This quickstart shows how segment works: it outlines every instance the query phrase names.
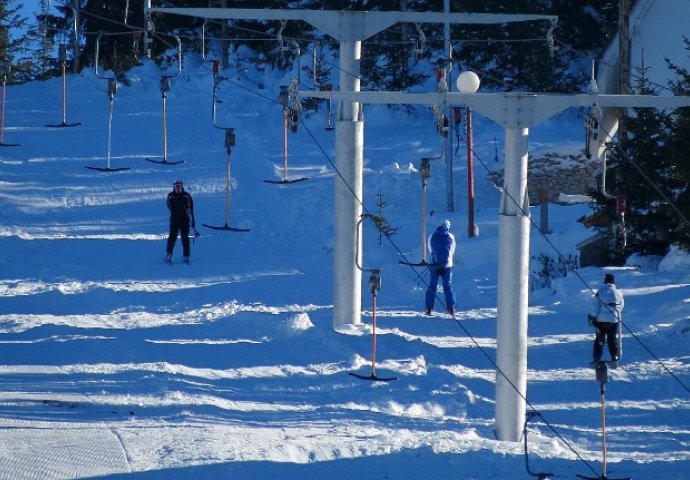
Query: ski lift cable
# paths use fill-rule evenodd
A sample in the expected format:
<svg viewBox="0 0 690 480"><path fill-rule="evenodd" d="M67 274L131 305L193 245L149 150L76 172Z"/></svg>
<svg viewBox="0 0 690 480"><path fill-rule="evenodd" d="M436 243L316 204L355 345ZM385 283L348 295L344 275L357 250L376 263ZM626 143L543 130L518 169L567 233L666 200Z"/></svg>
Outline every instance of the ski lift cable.
<svg viewBox="0 0 690 480"><path fill-rule="evenodd" d="M620 323L626 330L650 355L686 392L690 393L690 389L677 375L673 373L663 361L649 348L637 334L633 332L627 324L621 320ZM657 191L663 198L671 204L684 221L686 225L690 226L690 222L682 213L644 173L635 162L626 155L621 148L620 153L637 168L639 172ZM550 246L560 259L565 259L565 257L558 248L541 230L527 212L522 211L534 228L542 237L545 242ZM576 269L573 273L594 296L596 292ZM473 148L473 155L487 171L489 173L493 172ZM508 192L504 192L509 199L520 209L522 209L515 200ZM606 309L613 313L613 310L608 305L603 304ZM502 188L494 183L495 186L502 190ZM618 150L621 147L617 146Z"/></svg>
<svg viewBox="0 0 690 480"><path fill-rule="evenodd" d="M496 371L526 403L532 411L539 413L537 409L526 397L510 379L486 350L460 321L453 315L454 322L459 326L474 345L494 367ZM316 138L304 121L300 119L300 121L316 145L330 164L338 176L367 215L372 215L366 206L346 180L336 166L334 162ZM577 458L585 464L590 470L596 474L596 470L580 454L560 433L557 429L540 414L544 422L549 428ZM407 260L407 257L401 249L395 242L392 237L384 232L384 236L401 257ZM414 267L410 266L412 270L421 281L428 286L428 283ZM437 298L441 304L445 306L443 300L437 293Z"/></svg>
<svg viewBox="0 0 690 480"><path fill-rule="evenodd" d="M146 29L134 27L125 23L119 22L115 20L107 18L85 11L80 11L83 13L90 16L122 26L132 29L137 30L144 32ZM544 41L543 37L538 39L503 39L493 40L489 39L483 40L462 40L465 41L484 41L482 42L495 41L509 42L524 41L524 42L531 41ZM261 97L274 103L280 103L274 99L273 99L255 91L236 82L230 81L232 83L256 95ZM346 183L344 178L336 168L323 148L322 151L333 167L336 172L340 177L342 181ZM406 260L406 257L402 251L395 245L390 236L386 235L386 237L394 246L400 255ZM562 257L562 254L558 250L554 244L545 236L544 237L545 239L558 254ZM300 123L306 126L305 127L314 141L318 144L315 138L302 119L300 119ZM588 289L594 293L594 291L587 283L579 274L580 273L575 272L578 277L584 282ZM159 32L155 32L154 35L164 42L166 41L159 37L166 34ZM127 35L132 33L126 32L118 33L113 33L108 35ZM477 157L480 162L489 172L491 171L481 159ZM354 190L352 190L351 186L347 185L348 188L352 194L356 196ZM264 33L266 32L253 31L249 29L244 29L244 30L257 33ZM686 390L690 392L690 389L681 382L681 384ZM361 204L363 208L367 209L366 208L360 199L356 200ZM327 64L339 69L338 66L325 62ZM518 204L516 200L511 198L510 200L514 202L517 206ZM624 325L631 334L633 332L625 325ZM443 303L443 299L438 298L442 305ZM632 335L639 341L640 341L635 334ZM665 369L670 372L666 366L664 365ZM418 272L414 272L421 278ZM270 41L273 39L266 39L266 41ZM558 41L559 44L563 44L563 42ZM534 223L530 218L530 220L534 225ZM381 42L384 43L391 43L389 42ZM464 332L469 335L469 332ZM167 45L172 46L171 43ZM281 33L282 31L282 25L281 27ZM435 40L432 36L432 40ZM648 350L646 346L644 348ZM204 65L202 66L209 68ZM570 47L572 50L575 50Z"/></svg>
<svg viewBox="0 0 690 480"><path fill-rule="evenodd" d="M453 319L473 344L484 356L495 369L498 375L502 376L514 391L524 400L531 410L538 413L536 408L524 395L497 364L488 352L459 320L453 314ZM321 152L332 167L334 171L366 214L372 216L367 207L357 195L353 188L346 180L322 145L318 141L313 133L304 120L300 116L299 121L307 132L316 146ZM596 471L591 465L563 436L555 427L542 416L543 421L548 427L575 456L589 468L596 475ZM256 96L260 97L273 103L279 103L279 101L254 90L230 79L225 79L230 83L251 93ZM383 232L385 237L399 256L405 260L409 260L403 251L395 242L390 235ZM422 283L428 286L427 280L413 266L409 266ZM438 302L445 306L444 300L437 295ZM199 62L204 69L209 67Z"/></svg>
<svg viewBox="0 0 690 480"><path fill-rule="evenodd" d="M538 412L534 406L519 390L498 366L488 353L471 334L463 324L454 316L455 323L459 326L478 349L496 369L497 373L503 377L508 383L533 411ZM300 117L300 121L312 139L334 169L338 177L343 181L347 188L364 210L368 213L368 209L343 177L326 151L319 143L304 121ZM596 473L594 469L549 422L542 417L545 423L549 428L576 456L581 461L593 472ZM277 101L236 82L230 81L232 83L256 95L277 104ZM384 235L402 258L407 259L406 255L402 251L395 243L390 236L384 233ZM423 283L427 283L420 273L411 267L417 276ZM119 24L119 22L95 16L108 21ZM443 299L439 298L439 302L443 305ZM160 31L155 34L160 36ZM208 68L206 65L201 66Z"/></svg>

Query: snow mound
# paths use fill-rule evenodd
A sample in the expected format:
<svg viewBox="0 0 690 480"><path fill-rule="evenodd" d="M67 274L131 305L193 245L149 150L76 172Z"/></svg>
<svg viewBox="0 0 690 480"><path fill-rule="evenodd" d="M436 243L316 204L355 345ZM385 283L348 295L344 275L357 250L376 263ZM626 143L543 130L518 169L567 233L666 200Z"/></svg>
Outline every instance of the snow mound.
<svg viewBox="0 0 690 480"><path fill-rule="evenodd" d="M658 272L690 272L690 255L674 246L664 258L660 262L658 268Z"/></svg>
<svg viewBox="0 0 690 480"><path fill-rule="evenodd" d="M307 312L303 312L293 315L285 321L284 325L284 329L287 333L296 334L301 333L315 327L311 320Z"/></svg>
<svg viewBox="0 0 690 480"><path fill-rule="evenodd" d="M641 271L650 272L658 271L660 263L661 263L664 257L655 255L648 255L632 254L626 261L626 266L639 268Z"/></svg>

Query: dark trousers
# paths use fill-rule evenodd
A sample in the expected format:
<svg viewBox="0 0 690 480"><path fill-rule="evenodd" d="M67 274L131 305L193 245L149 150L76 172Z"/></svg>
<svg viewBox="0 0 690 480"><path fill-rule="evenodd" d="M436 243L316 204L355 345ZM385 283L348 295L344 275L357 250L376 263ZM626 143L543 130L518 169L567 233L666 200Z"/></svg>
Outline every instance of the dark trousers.
<svg viewBox="0 0 690 480"><path fill-rule="evenodd" d="M444 268L430 267L430 279L427 291L426 290L425 303L426 309L431 310L434 305L439 278L442 280L444 294L446 307L449 310L455 308L455 296L452 284L452 268Z"/></svg>
<svg viewBox="0 0 690 480"><path fill-rule="evenodd" d="M189 223L182 223L171 221L170 224L170 230L167 242L167 248L166 250L168 254L172 254L177 238L178 234L180 235L183 248L183 255L186 257L190 256L190 241L189 237L190 227Z"/></svg>
<svg viewBox="0 0 690 480"><path fill-rule="evenodd" d="M596 334L593 351L593 358L599 360L603 352L603 347L605 343L608 345L608 349L610 354L611 360L617 361L619 357L618 346L618 323L597 322L593 322L596 329Z"/></svg>

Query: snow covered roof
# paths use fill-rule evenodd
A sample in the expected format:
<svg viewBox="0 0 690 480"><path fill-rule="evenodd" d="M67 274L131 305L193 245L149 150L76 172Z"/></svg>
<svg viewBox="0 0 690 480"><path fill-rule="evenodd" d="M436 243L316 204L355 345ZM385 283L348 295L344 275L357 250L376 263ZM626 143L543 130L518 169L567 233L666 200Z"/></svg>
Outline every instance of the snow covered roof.
<svg viewBox="0 0 690 480"><path fill-rule="evenodd" d="M643 64L649 68L648 75L652 82L664 87L668 85L669 72L666 66L665 58L670 59L673 63L684 66L690 66L690 54L685 48L684 36L690 37L687 21L690 15L690 0L638 0L630 12L630 26L631 48L630 53L632 78L636 77L636 67ZM617 79L619 48L619 37L617 34L602 55L598 63L597 85L600 93L617 93ZM634 79L630 82L634 86Z"/></svg>

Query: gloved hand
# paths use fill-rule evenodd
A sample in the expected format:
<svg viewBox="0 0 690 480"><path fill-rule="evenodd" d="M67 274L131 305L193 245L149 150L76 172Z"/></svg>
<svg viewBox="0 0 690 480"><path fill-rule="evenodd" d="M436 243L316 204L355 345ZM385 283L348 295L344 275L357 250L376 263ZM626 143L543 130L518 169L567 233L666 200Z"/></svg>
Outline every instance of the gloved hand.
<svg viewBox="0 0 690 480"><path fill-rule="evenodd" d="M588 322L590 326L597 320L597 317L591 314L588 314L587 317Z"/></svg>

